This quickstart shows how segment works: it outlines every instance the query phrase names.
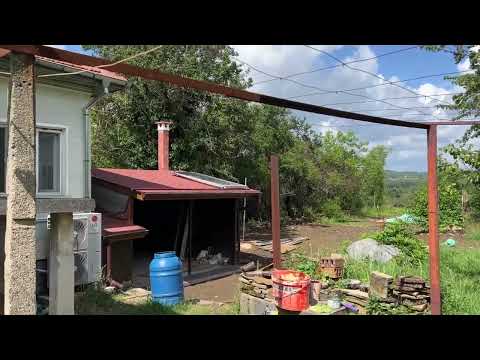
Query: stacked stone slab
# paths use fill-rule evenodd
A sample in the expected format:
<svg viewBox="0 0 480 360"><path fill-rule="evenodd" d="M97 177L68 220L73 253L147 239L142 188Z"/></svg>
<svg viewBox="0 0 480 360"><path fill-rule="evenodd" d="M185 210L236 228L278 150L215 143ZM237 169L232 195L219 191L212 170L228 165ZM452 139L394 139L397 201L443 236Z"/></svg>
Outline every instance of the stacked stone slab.
<svg viewBox="0 0 480 360"><path fill-rule="evenodd" d="M268 278L271 276L270 272L261 271L259 272L242 273L239 278L240 284L240 291L243 293L248 294L255 297L263 299L273 300L273 290L272 288L273 284L271 278Z"/></svg>
<svg viewBox="0 0 480 360"><path fill-rule="evenodd" d="M370 297L374 297L382 302L388 303L394 306L403 305L418 312L422 312L427 310L430 300L430 287L426 284L425 280L419 277L409 276L400 276L394 282L392 276L378 272L372 272L370 276L370 282L369 293Z"/></svg>
<svg viewBox="0 0 480 360"><path fill-rule="evenodd" d="M422 278L410 276L403 276L398 278L390 287L393 295L397 300L399 304L405 305L413 310L420 312L427 310L430 302L430 288Z"/></svg>

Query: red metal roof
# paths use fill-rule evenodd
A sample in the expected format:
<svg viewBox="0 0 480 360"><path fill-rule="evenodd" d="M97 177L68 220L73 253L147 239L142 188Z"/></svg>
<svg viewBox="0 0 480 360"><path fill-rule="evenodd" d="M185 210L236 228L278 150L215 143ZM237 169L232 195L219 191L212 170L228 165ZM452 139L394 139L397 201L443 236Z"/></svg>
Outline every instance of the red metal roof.
<svg viewBox="0 0 480 360"><path fill-rule="evenodd" d="M112 184L136 193L143 199L178 198L205 198L212 197L233 198L251 196L258 196L261 192L250 189L224 189L177 176L174 171L164 170L146 170L124 169L115 169L97 168L92 171L92 178Z"/></svg>
<svg viewBox="0 0 480 360"><path fill-rule="evenodd" d="M103 213L102 223L103 231L102 230L103 236L114 236L129 235L138 234L139 237L144 237L147 231L144 227L137 225L129 223L128 219L124 219L117 217L110 216L107 214Z"/></svg>
<svg viewBox="0 0 480 360"><path fill-rule="evenodd" d="M36 59L46 62L59 65L68 67L73 69L82 71L83 69L87 72L95 74L116 80L123 81L127 81L127 78L120 74L110 71L106 68L98 68L90 66L73 64L68 62L57 60L52 59L39 56L36 56Z"/></svg>

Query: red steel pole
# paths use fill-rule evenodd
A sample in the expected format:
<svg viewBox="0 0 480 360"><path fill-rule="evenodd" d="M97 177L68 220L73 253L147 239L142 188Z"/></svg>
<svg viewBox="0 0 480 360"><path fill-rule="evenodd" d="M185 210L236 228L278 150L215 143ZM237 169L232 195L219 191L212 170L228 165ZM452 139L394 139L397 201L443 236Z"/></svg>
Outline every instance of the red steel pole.
<svg viewBox="0 0 480 360"><path fill-rule="evenodd" d="M270 168L271 170L271 216L272 238L273 260L274 268L279 269L281 268L281 256L280 233L280 213L279 190L279 159L277 155L272 155L271 158Z"/></svg>
<svg viewBox="0 0 480 360"><path fill-rule="evenodd" d="M427 131L428 143L428 198L429 242L430 276L430 282L431 288L430 292L431 302L431 309L432 315L441 315L441 309L440 274L439 237L438 191L437 170L437 125L431 125Z"/></svg>

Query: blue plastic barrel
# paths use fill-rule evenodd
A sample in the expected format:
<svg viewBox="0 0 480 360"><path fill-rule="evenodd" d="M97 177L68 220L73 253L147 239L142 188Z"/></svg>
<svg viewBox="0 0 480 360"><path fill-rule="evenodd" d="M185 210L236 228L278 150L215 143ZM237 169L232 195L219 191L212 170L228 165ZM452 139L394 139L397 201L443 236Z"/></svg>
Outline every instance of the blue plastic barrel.
<svg viewBox="0 0 480 360"><path fill-rule="evenodd" d="M160 253L155 253L153 259L150 264L150 281L152 298L153 302L169 305L174 305L183 302L184 296L182 261L177 257L175 252L162 252Z"/></svg>

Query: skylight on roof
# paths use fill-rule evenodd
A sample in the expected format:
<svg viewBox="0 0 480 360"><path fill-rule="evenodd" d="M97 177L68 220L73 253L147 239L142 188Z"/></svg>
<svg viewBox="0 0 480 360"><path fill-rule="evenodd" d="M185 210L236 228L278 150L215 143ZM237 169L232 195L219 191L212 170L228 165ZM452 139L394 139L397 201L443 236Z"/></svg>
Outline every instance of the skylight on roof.
<svg viewBox="0 0 480 360"><path fill-rule="evenodd" d="M174 173L178 176L195 181L216 187L222 189L247 189L248 187L244 185L207 175L199 173L193 172L181 171L177 171Z"/></svg>

